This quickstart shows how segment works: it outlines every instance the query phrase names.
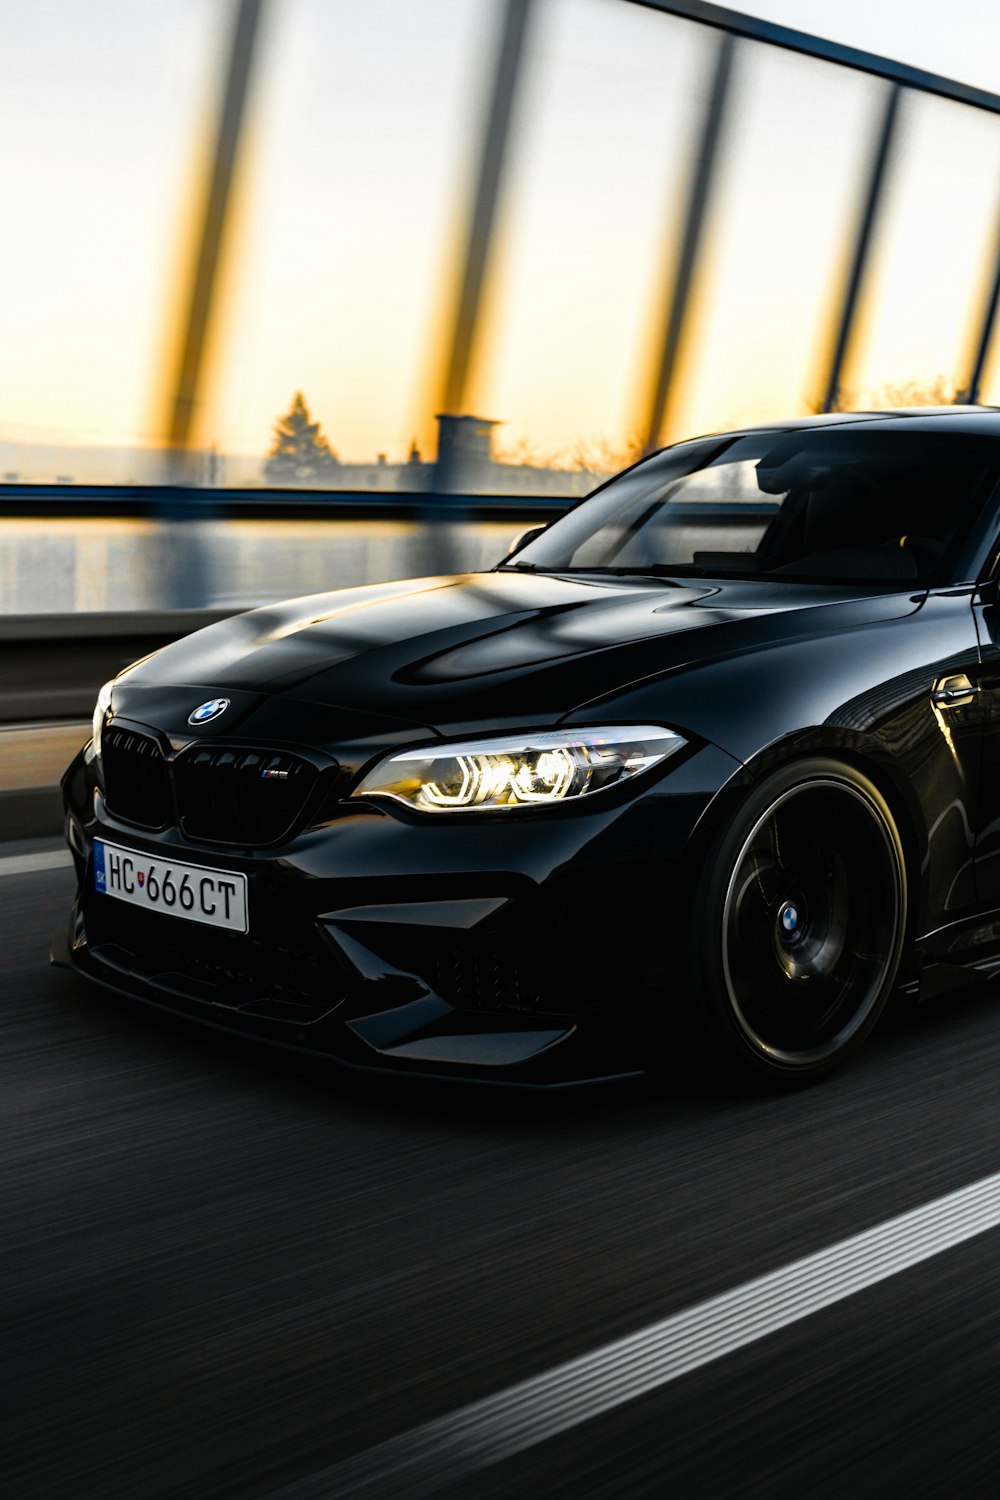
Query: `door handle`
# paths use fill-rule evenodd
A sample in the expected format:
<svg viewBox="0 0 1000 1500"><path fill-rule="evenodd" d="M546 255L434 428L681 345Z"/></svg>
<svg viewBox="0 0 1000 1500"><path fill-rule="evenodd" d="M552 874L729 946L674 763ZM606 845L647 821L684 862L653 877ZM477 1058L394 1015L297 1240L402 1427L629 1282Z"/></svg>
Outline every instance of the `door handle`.
<svg viewBox="0 0 1000 1500"><path fill-rule="evenodd" d="M974 701L975 689L965 673L941 678L936 682L931 695L932 703L943 708L954 708L966 705Z"/></svg>

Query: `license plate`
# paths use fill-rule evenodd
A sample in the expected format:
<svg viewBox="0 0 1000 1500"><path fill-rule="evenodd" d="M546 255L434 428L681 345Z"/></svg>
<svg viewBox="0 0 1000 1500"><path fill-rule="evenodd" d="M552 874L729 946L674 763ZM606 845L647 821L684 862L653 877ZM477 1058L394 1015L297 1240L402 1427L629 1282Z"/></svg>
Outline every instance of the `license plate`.
<svg viewBox="0 0 1000 1500"><path fill-rule="evenodd" d="M244 933L248 931L247 900L247 877L239 872L207 868L169 860L95 840L93 848L95 888L98 892L135 905L192 921Z"/></svg>

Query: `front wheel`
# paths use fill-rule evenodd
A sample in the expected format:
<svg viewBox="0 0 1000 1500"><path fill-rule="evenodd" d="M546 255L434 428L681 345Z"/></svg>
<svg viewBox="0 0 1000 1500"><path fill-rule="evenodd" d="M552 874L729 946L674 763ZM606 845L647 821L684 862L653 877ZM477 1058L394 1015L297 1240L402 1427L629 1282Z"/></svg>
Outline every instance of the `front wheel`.
<svg viewBox="0 0 1000 1500"><path fill-rule="evenodd" d="M906 874L901 842L891 812L874 784L846 763L818 758L781 768L753 790L711 849L696 893L690 956L694 1028L710 1051L709 1061L749 1081L779 1086L804 1082L831 1070L859 1047L873 1027L891 991L899 967L906 926Z"/></svg>

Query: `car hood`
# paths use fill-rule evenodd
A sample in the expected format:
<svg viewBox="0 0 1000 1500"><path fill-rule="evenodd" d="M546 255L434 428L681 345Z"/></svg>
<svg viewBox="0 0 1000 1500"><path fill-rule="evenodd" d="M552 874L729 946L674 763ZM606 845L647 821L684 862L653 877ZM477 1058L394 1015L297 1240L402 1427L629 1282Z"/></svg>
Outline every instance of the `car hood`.
<svg viewBox="0 0 1000 1500"><path fill-rule="evenodd" d="M132 701L182 689L185 703L224 693L247 707L262 696L342 709L353 716L444 731L473 725L548 722L635 681L774 642L840 630L913 611L921 600L912 593L885 595L867 589L744 580L706 581L542 575L504 571L361 587L301 598L251 611L193 633L131 669L121 681Z"/></svg>

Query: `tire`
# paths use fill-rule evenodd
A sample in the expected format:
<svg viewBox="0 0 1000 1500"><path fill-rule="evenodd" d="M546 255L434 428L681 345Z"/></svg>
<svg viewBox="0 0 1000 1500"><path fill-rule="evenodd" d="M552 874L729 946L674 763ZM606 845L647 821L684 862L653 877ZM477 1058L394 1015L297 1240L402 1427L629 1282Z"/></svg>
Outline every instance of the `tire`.
<svg viewBox="0 0 1000 1500"><path fill-rule="evenodd" d="M887 804L875 786L851 766L838 760L816 758L792 763L771 774L752 791L711 847L695 892L689 959L692 1038L708 1070L744 1085L781 1089L805 1083L832 1071L860 1048L876 1023L893 988L902 955L907 924L906 866L899 834Z"/></svg>

